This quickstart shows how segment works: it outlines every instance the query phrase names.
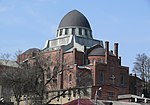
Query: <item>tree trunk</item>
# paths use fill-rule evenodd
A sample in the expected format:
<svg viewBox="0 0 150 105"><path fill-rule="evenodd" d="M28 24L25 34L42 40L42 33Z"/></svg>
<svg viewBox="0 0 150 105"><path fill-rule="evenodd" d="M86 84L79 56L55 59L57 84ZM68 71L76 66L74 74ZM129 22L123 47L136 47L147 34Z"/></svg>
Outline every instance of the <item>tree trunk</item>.
<svg viewBox="0 0 150 105"><path fill-rule="evenodd" d="M16 98L17 105L20 105L20 96L16 96L15 98Z"/></svg>
<svg viewBox="0 0 150 105"><path fill-rule="evenodd" d="M17 105L20 105L20 101L21 100L17 99Z"/></svg>

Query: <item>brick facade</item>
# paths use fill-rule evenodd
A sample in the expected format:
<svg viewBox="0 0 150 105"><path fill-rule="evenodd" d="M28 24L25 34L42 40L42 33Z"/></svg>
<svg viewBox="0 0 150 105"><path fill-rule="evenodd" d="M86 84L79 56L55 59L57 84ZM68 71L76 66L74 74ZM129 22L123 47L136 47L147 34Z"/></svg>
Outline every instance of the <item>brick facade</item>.
<svg viewBox="0 0 150 105"><path fill-rule="evenodd" d="M80 76L80 81L81 83L78 82L79 77L77 77L78 73L84 72L83 73L83 75L91 75L92 77L92 89L91 98L95 98L96 89L97 91L101 86L102 90L99 91L101 91L98 99L102 99L117 100L117 96L121 94L125 94L129 93L129 68L124 66L121 66L121 61L120 56L118 59L118 45L116 42L114 45L114 54L113 51L109 51L109 42L106 42L105 45L104 52L103 54L99 54L101 52L96 52L98 55L91 54L91 52L94 52L96 48L101 48L101 46L99 45L94 46L93 48L87 49L85 47L85 51L84 53L77 50L76 48L69 52L64 52L63 49L50 51L44 52L44 56L47 57L52 57L50 58L54 60L52 61L57 61L59 55L59 61L63 63L62 61L66 61L64 62L66 63L63 68L64 70L62 74L57 78L57 85L61 85L59 87L60 89L64 89L76 87L80 84L82 86L86 85L83 83L86 83L90 81L86 81L87 77Z"/></svg>
<svg viewBox="0 0 150 105"><path fill-rule="evenodd" d="M64 17L60 23L60 24L57 31L57 35L56 39L48 40L46 43L46 47L41 51L47 59L49 56L54 62L59 60L59 63L63 64L60 69L64 71L57 77L57 89L64 89L73 88L81 86L91 86L91 89L90 98L95 98L96 93L100 90L97 89L101 88L101 89L98 95L98 99L111 100L117 100L117 96L121 94L125 94L129 93L129 68L121 65L121 57L119 57L118 50L118 43L114 43L114 49L113 51L109 49L109 43L110 42L106 41L104 47L103 45L103 41L94 39L93 38L91 29L87 19L86 18L83 14L76 10L73 10L64 16ZM18 60L22 61L33 55L32 50L31 50L19 56ZM82 32L78 33L79 29L83 31L83 34ZM38 52L33 54L35 55L39 53L37 49L36 51ZM70 32L68 33L67 34L69 28ZM80 22L82 17L82 22ZM58 63L57 61L56 64Z"/></svg>

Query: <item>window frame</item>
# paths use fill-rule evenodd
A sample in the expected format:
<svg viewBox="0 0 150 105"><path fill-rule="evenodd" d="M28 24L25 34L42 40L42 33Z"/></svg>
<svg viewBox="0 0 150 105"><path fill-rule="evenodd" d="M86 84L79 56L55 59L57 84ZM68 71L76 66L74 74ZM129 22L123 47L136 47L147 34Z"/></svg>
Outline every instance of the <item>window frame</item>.
<svg viewBox="0 0 150 105"><path fill-rule="evenodd" d="M102 71L100 71L99 74L98 78L99 77L98 79L99 83L104 83L105 78L104 77L104 72Z"/></svg>
<svg viewBox="0 0 150 105"><path fill-rule="evenodd" d="M82 28L79 28L79 35L82 35Z"/></svg>
<svg viewBox="0 0 150 105"><path fill-rule="evenodd" d="M76 28L72 28L72 35L75 35L76 31Z"/></svg>
<svg viewBox="0 0 150 105"><path fill-rule="evenodd" d="M63 29L60 29L59 36L62 36L63 32Z"/></svg>
<svg viewBox="0 0 150 105"><path fill-rule="evenodd" d="M65 35L68 35L69 33L69 28L65 28Z"/></svg>
<svg viewBox="0 0 150 105"><path fill-rule="evenodd" d="M68 81L71 82L72 80L72 74L69 74Z"/></svg>

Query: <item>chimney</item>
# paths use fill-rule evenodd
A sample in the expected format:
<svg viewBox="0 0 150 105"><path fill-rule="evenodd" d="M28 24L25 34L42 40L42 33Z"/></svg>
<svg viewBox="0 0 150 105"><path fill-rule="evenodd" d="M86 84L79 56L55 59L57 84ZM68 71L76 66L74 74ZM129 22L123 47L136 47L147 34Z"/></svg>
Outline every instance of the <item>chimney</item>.
<svg viewBox="0 0 150 105"><path fill-rule="evenodd" d="M121 57L119 57L119 64L121 67Z"/></svg>
<svg viewBox="0 0 150 105"><path fill-rule="evenodd" d="M118 60L118 43L114 43L114 54Z"/></svg>
<svg viewBox="0 0 150 105"><path fill-rule="evenodd" d="M134 76L137 77L136 73L135 72Z"/></svg>
<svg viewBox="0 0 150 105"><path fill-rule="evenodd" d="M106 65L108 62L109 50L109 42L107 40L105 43L105 61Z"/></svg>

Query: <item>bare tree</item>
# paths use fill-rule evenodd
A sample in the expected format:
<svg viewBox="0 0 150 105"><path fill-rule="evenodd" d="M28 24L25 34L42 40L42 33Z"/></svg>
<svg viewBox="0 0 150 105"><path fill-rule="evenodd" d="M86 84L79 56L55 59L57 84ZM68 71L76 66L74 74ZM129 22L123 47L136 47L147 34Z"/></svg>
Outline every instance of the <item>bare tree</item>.
<svg viewBox="0 0 150 105"><path fill-rule="evenodd" d="M35 89L34 94L35 92L34 99L38 99L36 100L38 101L34 100L36 101L33 100L36 105L40 104L41 105L43 104L46 105L54 99L58 98L63 95L69 95L70 93L70 91L79 91L81 90L84 94L88 94L87 90L86 92L87 87L92 85L92 75L90 69L87 73L87 70L83 70L75 72L78 74L73 74L77 77L74 77L79 79L75 79L77 84L75 87L62 88L61 83L63 82L63 78L62 78L64 71L64 70L69 69L68 71L73 73L74 70L73 68L71 72L71 69L68 68L68 64L70 63L68 59L63 59L62 55L63 53L59 50L54 53L53 53L46 55L44 55L46 54L41 52L40 54L32 59L31 62L34 62L32 68L36 73L33 74L37 74L33 77L35 77L34 83ZM47 92L48 93L58 93L53 95L55 96L50 97L49 99L45 100Z"/></svg>
<svg viewBox="0 0 150 105"><path fill-rule="evenodd" d="M1 64L3 71L4 71L1 75L1 83L6 86L11 87L13 91L13 95L15 96L17 103L17 105L19 105L20 101L22 96L25 95L30 98L30 100L34 103L32 104L39 105L37 104L41 105L45 103L44 101L44 97L48 89L51 90L55 88L56 90L58 87L58 80L57 76L62 73L62 67L64 63L61 62L60 52L58 51L53 57L53 54L46 56L42 53L41 53L38 55L30 58L23 62L20 62L12 61L17 63L17 67L12 64L9 67L5 65ZM5 64L9 64L10 62L10 54L6 53L8 54L3 53L5 54L1 54L1 60L2 58ZM18 51L15 55L15 56L19 56L21 55L20 51Z"/></svg>
<svg viewBox="0 0 150 105"><path fill-rule="evenodd" d="M60 88L59 81L61 77L62 76L58 74L61 74L63 70L63 66L66 64L62 61L62 58L59 50L54 54L55 53L47 55L46 55L43 53L42 52L38 55L32 58L25 62L24 61L24 65L26 63L30 69L34 72L32 77L34 77L34 79L32 79L32 89L29 90L32 90L32 96L31 100L33 104L40 105L47 103L48 105L48 102L46 102L45 97L48 91L51 90L59 90Z"/></svg>
<svg viewBox="0 0 150 105"><path fill-rule="evenodd" d="M144 54L138 54L136 58L136 62L135 60L134 65L133 72L140 76L142 80L147 81L147 83L150 79L150 59L147 55L143 53Z"/></svg>
<svg viewBox="0 0 150 105"><path fill-rule="evenodd" d="M30 70L28 69L22 64L15 61L11 61L10 58L11 60L10 56L11 58L10 54L6 53L7 54L3 53L5 54L1 54L1 60L2 58L1 62L2 60L1 65L1 70L2 70L0 78L1 81L0 81L2 85L7 87L11 87L11 89L13 92L13 94L10 94L15 97L17 104L18 105L19 105L21 99L20 99L23 94L24 96L24 91L25 87L29 82L29 78L33 77L32 76L31 74L32 74Z"/></svg>
<svg viewBox="0 0 150 105"><path fill-rule="evenodd" d="M148 93L150 90L149 91L150 87L149 84L150 86L150 58L144 53L142 54L138 54L136 58L136 62L135 60L134 65L133 72L135 73L139 76L140 76L143 81L145 82L144 87L147 89L145 89Z"/></svg>
<svg viewBox="0 0 150 105"><path fill-rule="evenodd" d="M17 102L17 105L19 105L21 96L26 96L26 98L30 99L32 105L47 105L53 100L56 98L58 98L63 95L68 95L70 94L70 91L75 91L83 90L85 94L86 92L87 94L86 87L92 84L85 84L90 82L88 81L92 81L92 79L91 75L87 75L91 73L88 73L86 74L83 69L83 72L77 71L77 74L75 74L77 79L76 81L78 85L75 87L63 89L60 83L62 82L63 78L62 78L64 70L68 67L67 63L68 65L67 59L63 59L63 54L60 49L54 53L51 53L46 55L46 53L40 52L38 55L28 58L22 62L19 59L17 63L18 65L18 67L14 68L10 68L6 70L9 72L5 72L3 75L3 81L5 81L5 84L10 86L11 85L15 97ZM54 93L59 93L54 96L49 98L50 99L45 100L47 93L49 93L49 92ZM17 55L21 56L20 55L20 51L18 51ZM70 69L69 72L72 72ZM69 91L69 92L65 92L68 91Z"/></svg>
<svg viewBox="0 0 150 105"><path fill-rule="evenodd" d="M17 105L19 105L21 97L25 94L24 90L26 85L28 84L29 80L30 76L29 78L30 74L29 71L24 70L26 69L18 68L14 68L10 67L12 68L8 68L5 70L6 71L2 73L2 78L1 80L3 81L3 85L5 85L11 87L13 92L13 95L16 99Z"/></svg>

